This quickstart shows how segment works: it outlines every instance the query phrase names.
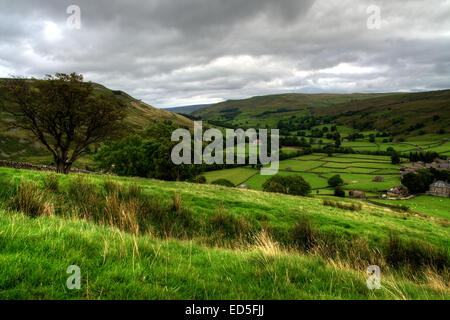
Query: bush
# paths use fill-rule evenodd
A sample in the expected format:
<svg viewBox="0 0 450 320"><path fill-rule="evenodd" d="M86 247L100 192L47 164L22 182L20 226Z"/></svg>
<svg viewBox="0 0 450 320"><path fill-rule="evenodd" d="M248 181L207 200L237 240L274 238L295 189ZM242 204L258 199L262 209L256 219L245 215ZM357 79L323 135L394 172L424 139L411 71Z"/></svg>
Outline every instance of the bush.
<svg viewBox="0 0 450 320"><path fill-rule="evenodd" d="M206 177L204 176L198 176L194 178L192 182L194 183L201 184L206 184L207 182Z"/></svg>
<svg viewBox="0 0 450 320"><path fill-rule="evenodd" d="M304 196L308 195L311 191L311 187L302 177L297 175L289 176L274 175L267 180L263 185L263 189L265 192L269 192L286 194Z"/></svg>
<svg viewBox="0 0 450 320"><path fill-rule="evenodd" d="M344 182L340 175L336 175L328 179L328 184L332 187L336 187L344 184Z"/></svg>
<svg viewBox="0 0 450 320"><path fill-rule="evenodd" d="M337 186L334 190L334 196L339 197L345 198L346 195L344 190L342 188L338 187Z"/></svg>
<svg viewBox="0 0 450 320"><path fill-rule="evenodd" d="M362 204L358 202L344 202L329 200L324 200L323 203L324 206L336 207L337 208L345 210L356 211L360 211L362 208Z"/></svg>
<svg viewBox="0 0 450 320"><path fill-rule="evenodd" d="M231 182L229 180L223 179L219 179L214 181L210 184L214 185L218 185L228 187L235 187L235 185Z"/></svg>

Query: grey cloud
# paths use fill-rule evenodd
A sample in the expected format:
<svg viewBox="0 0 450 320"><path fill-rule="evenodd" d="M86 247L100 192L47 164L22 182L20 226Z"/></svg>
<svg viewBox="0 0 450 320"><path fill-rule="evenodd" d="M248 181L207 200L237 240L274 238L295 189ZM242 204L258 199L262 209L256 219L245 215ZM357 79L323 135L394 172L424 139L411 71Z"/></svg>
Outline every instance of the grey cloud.
<svg viewBox="0 0 450 320"><path fill-rule="evenodd" d="M205 103L226 99L281 92L374 92L378 91L440 89L449 87L450 73L450 2L441 0L399 2L384 0L301 1L297 0L182 0L118 1L57 0L51 1L0 0L0 76L15 74L40 77L47 73L80 71L90 80L125 91L153 105L160 106ZM80 5L82 13L82 30L68 30L64 24L67 18L66 9L71 4ZM381 6L382 30L369 30L366 26L368 15L365 9L372 4Z"/></svg>

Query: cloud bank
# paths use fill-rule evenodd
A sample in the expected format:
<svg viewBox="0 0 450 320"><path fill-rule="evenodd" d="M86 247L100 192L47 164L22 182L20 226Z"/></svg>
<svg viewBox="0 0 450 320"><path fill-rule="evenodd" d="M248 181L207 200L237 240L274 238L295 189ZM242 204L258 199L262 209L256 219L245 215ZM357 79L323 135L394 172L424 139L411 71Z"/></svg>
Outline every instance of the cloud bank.
<svg viewBox="0 0 450 320"><path fill-rule="evenodd" d="M334 1L318 0L148 0L107 0L86 1L46 0L0 0L0 76L18 75L39 77L56 72L82 72L88 80L98 82L114 89L120 89L157 107L199 104L266 94L289 92L317 93L326 92L339 93L434 90L450 88L450 0L417 1L351 0ZM65 10L71 5L78 5L81 11L81 29L69 29L66 22L70 16ZM368 26L375 12L367 9L374 5L379 9L378 29Z"/></svg>

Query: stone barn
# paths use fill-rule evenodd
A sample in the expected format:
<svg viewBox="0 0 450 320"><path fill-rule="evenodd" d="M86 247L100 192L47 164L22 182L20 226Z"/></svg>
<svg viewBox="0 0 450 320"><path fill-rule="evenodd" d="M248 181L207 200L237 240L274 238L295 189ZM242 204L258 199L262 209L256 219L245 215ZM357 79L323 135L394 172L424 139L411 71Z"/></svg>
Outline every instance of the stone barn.
<svg viewBox="0 0 450 320"><path fill-rule="evenodd" d="M450 185L447 183L443 181L437 181L430 185L430 190L426 193L433 196L445 197L448 198L450 197Z"/></svg>
<svg viewBox="0 0 450 320"><path fill-rule="evenodd" d="M349 196L353 198L360 198L365 199L366 197L366 193L363 191L354 190L350 190L349 192Z"/></svg>
<svg viewBox="0 0 450 320"><path fill-rule="evenodd" d="M373 182L384 182L384 178L380 176L376 176L373 180Z"/></svg>

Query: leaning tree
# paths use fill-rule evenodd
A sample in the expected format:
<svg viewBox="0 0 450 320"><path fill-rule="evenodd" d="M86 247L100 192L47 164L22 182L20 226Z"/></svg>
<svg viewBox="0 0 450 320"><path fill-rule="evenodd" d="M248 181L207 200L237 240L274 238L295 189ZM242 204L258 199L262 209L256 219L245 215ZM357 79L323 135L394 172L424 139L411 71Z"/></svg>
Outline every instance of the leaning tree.
<svg viewBox="0 0 450 320"><path fill-rule="evenodd" d="M2 81L0 86L5 92L6 97L1 105L2 109L16 118L12 125L32 133L52 154L57 168L57 172L67 174L70 170L73 163L88 151L91 144L102 142L120 133L125 115L125 106L114 96L96 94L92 83L83 81L83 75L74 73L69 75L58 73L53 76L48 75L43 80L14 78Z"/></svg>

